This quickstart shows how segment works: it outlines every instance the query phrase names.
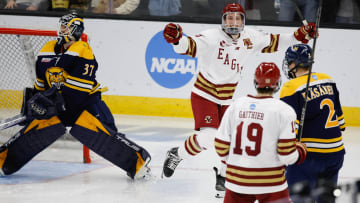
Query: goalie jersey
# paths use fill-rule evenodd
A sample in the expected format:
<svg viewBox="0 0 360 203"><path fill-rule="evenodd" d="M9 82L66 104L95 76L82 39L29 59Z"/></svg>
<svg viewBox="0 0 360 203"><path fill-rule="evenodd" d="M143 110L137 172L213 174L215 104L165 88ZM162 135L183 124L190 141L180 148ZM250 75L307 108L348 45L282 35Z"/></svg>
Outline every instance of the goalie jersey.
<svg viewBox="0 0 360 203"><path fill-rule="evenodd" d="M81 41L77 41L70 46L67 50L62 50L62 46L58 46L56 40L46 43L39 52L36 63L36 80L34 86L36 90L43 91L54 86L56 86L61 92L64 98L66 106L66 113L67 115L65 120L72 120L77 118L76 114L81 112L87 104L94 103L100 99L100 84L97 82L95 77L98 65L91 48L88 43Z"/></svg>
<svg viewBox="0 0 360 203"><path fill-rule="evenodd" d="M261 194L281 191L287 189L287 184L285 174L285 166L297 162L299 155L296 146L295 123L296 115L293 109L288 105L280 100L269 97L256 97L249 96L236 99L229 107L225 113L217 133L215 140L215 149L219 156L227 163L226 176L226 188L238 193L249 194Z"/></svg>
<svg viewBox="0 0 360 203"><path fill-rule="evenodd" d="M341 131L345 130L345 122L339 98L339 93L335 83L329 75L322 73L312 73L311 76L309 85L308 100L301 141L307 145L308 157L318 157L342 155L345 153ZM307 79L307 75L287 81L283 86L280 93L280 99L293 107L297 114L297 122L298 124L301 117L301 113L304 102Z"/></svg>

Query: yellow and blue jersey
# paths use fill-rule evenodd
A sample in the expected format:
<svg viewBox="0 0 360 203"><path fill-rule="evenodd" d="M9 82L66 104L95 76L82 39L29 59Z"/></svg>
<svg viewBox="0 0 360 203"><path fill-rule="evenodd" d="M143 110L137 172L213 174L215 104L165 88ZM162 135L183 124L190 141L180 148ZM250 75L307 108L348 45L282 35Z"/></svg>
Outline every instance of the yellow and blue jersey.
<svg viewBox="0 0 360 203"><path fill-rule="evenodd" d="M96 80L96 72L98 68L98 64L95 58L91 48L88 43L81 41L77 41L70 46L67 50L62 50L62 47L57 45L55 40L46 43L39 52L36 63L36 80L34 86L36 90L43 91L55 85L61 92L65 101L67 118L72 117L81 112L87 105L95 102L100 99L100 85Z"/></svg>
<svg viewBox="0 0 360 203"><path fill-rule="evenodd" d="M307 145L308 156L330 156L342 155L345 153L344 146L342 139L342 135L341 131L345 130L345 122L339 98L339 93L335 83L329 75L322 73L312 73L310 79L308 96L307 101L307 105L301 141ZM307 79L307 75L306 75L290 80L283 85L280 94L280 99L293 107L297 115L297 123L299 124L302 109L304 105L305 93Z"/></svg>

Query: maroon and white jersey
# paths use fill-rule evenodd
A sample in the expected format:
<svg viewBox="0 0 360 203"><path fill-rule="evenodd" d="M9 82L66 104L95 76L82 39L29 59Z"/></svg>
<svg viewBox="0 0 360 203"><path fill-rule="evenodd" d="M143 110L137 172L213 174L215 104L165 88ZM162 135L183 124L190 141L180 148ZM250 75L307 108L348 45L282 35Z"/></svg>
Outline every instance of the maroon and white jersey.
<svg viewBox="0 0 360 203"><path fill-rule="evenodd" d="M287 184L285 176L285 166L294 163L298 160L299 155L296 149L296 139L295 128L296 115L292 107L280 100L269 97L256 97L248 96L236 99L229 107L225 113L215 138L215 149L219 156L227 163L225 187L237 193L250 194L261 194L281 191L287 188Z"/></svg>
<svg viewBox="0 0 360 203"><path fill-rule="evenodd" d="M285 50L289 45L297 43L297 41L292 34L270 34L248 28L245 28L240 34L240 39L234 40L220 28L216 28L203 31L202 33L193 37L182 37L177 45L173 45L175 52L182 54L186 54L192 57L197 57L199 73L192 91L197 94L209 100L222 105L226 105L230 104L233 95L241 74L243 66L250 54L258 52L267 53L271 53L281 49Z"/></svg>

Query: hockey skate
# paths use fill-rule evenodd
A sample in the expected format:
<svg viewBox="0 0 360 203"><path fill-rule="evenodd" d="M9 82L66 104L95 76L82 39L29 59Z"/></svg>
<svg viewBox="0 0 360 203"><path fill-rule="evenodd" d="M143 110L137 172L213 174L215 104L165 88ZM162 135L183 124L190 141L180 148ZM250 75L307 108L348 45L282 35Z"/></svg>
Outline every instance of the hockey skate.
<svg viewBox="0 0 360 203"><path fill-rule="evenodd" d="M218 198L223 198L225 194L225 177L221 176L219 172L218 174L218 170L215 166L213 169L214 169L216 177L216 186L215 184L216 193L215 197Z"/></svg>
<svg viewBox="0 0 360 203"><path fill-rule="evenodd" d="M144 180L148 180L152 178L153 176L152 172L151 174L151 170L148 166L149 163L151 159L149 158L147 158L144 164L135 175L133 179L135 180L139 180L143 179Z"/></svg>
<svg viewBox="0 0 360 203"><path fill-rule="evenodd" d="M167 154L166 158L164 162L163 169L162 178L164 174L165 176L166 177L171 177L173 174L176 168L182 159L178 156L178 147L174 147L176 148L171 148L167 153Z"/></svg>

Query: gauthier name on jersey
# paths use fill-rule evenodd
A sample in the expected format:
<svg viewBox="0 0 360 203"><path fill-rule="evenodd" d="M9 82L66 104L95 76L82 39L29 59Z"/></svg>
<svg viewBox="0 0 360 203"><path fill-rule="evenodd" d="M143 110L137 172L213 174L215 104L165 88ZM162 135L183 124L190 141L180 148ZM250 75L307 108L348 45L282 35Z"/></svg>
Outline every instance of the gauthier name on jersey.
<svg viewBox="0 0 360 203"><path fill-rule="evenodd" d="M252 111L240 111L239 114L239 118L249 118L254 119L263 120L264 117L264 113Z"/></svg>

